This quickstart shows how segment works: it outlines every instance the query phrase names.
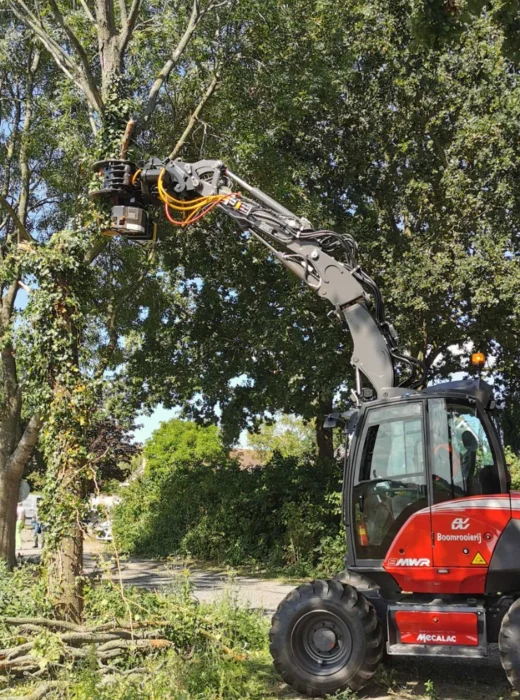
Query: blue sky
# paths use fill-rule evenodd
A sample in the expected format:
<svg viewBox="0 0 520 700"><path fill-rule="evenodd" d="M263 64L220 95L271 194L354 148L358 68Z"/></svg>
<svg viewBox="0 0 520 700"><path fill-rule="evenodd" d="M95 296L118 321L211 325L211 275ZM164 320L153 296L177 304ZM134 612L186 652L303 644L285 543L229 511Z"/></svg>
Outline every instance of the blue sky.
<svg viewBox="0 0 520 700"><path fill-rule="evenodd" d="M158 405L150 416L142 415L137 416L136 423L143 426L134 432L134 437L137 442L144 443L159 426L161 422L167 421L178 416L180 412L180 406L173 409L165 409L162 405ZM248 447L247 436L247 431L243 429L238 442L238 446L242 448Z"/></svg>
<svg viewBox="0 0 520 700"><path fill-rule="evenodd" d="M150 437L154 430L158 428L161 422L167 421L179 415L179 408L170 409L166 409L161 405L159 405L150 416L141 415L136 418L136 424L140 424L143 426L134 432L134 436L136 441L143 443Z"/></svg>

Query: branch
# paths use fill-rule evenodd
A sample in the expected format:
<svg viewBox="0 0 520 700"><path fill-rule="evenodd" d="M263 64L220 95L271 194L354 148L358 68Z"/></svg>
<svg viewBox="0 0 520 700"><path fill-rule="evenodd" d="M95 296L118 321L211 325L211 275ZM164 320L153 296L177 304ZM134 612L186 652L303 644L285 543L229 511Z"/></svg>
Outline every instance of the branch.
<svg viewBox="0 0 520 700"><path fill-rule="evenodd" d="M88 264L92 264L95 260L107 246L109 241L109 238L105 236L101 237L101 235L93 244L89 251L85 255L84 261Z"/></svg>
<svg viewBox="0 0 520 700"><path fill-rule="evenodd" d="M3 194L0 194L0 205L8 212L12 219L19 234L18 241L24 240L30 242L35 242L21 221L16 211L6 199Z"/></svg>
<svg viewBox="0 0 520 700"><path fill-rule="evenodd" d="M127 153L130 143L131 138L135 125L135 121L131 119L127 123L123 137L119 157L121 159L126 159Z"/></svg>
<svg viewBox="0 0 520 700"><path fill-rule="evenodd" d="M95 18L87 4L86 0L79 0L80 3L87 17L91 23L95 26L97 26L97 23Z"/></svg>
<svg viewBox="0 0 520 700"><path fill-rule="evenodd" d="M23 434L18 443L15 449L9 458L8 463L8 470L14 467L25 464L29 458L36 443L37 442L40 430L43 424L43 418L37 413L33 414L26 427Z"/></svg>
<svg viewBox="0 0 520 700"><path fill-rule="evenodd" d="M7 625L15 625L20 626L30 624L37 625L49 628L55 628L69 631L84 632L85 628L72 622L36 617L8 617L0 616L0 622L1 622Z"/></svg>
<svg viewBox="0 0 520 700"><path fill-rule="evenodd" d="M126 1L124 0L119 0L120 13L121 17L121 25L123 28L126 24L128 20L128 18L126 6Z"/></svg>
<svg viewBox="0 0 520 700"><path fill-rule="evenodd" d="M14 15L24 24L33 31L43 44L69 79L75 81L71 71L77 70L77 67L71 59L58 43L52 38L44 28L42 22L32 13L27 5L21 0L9 0L9 5ZM23 12L20 12L17 8L17 4L21 6Z"/></svg>
<svg viewBox="0 0 520 700"><path fill-rule="evenodd" d="M15 281L11 283L5 295L1 301L1 307L2 309L1 314L2 324L5 330L8 325L11 318L15 301L17 296L19 280L15 280ZM21 286L24 283L20 283Z"/></svg>
<svg viewBox="0 0 520 700"><path fill-rule="evenodd" d="M28 67L26 81L25 113L20 141L19 155L18 157L20 172L20 181L19 185L20 191L17 213L20 221L26 229L30 194L31 172L29 164L30 152L30 143L31 129L33 125L34 89L34 82L40 60L40 51L37 47L34 52L31 49L28 59Z"/></svg>
<svg viewBox="0 0 520 700"><path fill-rule="evenodd" d="M108 41L117 34L115 26L113 0L96 0L96 14L98 26L98 40L100 43L100 53L102 59L103 49L103 44Z"/></svg>
<svg viewBox="0 0 520 700"><path fill-rule="evenodd" d="M141 4L141 0L133 0L128 17L127 19L125 15L125 23L122 28L119 38L119 47L120 55L123 56L134 31L137 18ZM120 5L124 6L126 11L125 0L120 0Z"/></svg>
<svg viewBox="0 0 520 700"><path fill-rule="evenodd" d="M172 71L179 61L198 25L203 16L199 8L199 4L198 0L193 0L192 12L188 24L184 33L173 52L171 57L164 65L153 84L149 94L148 100L142 115L142 122L144 126L147 123L156 106L160 90Z"/></svg>
<svg viewBox="0 0 520 700"><path fill-rule="evenodd" d="M40 700L48 694L54 689L63 686L63 683L59 681L50 681L43 684L39 686L32 692L28 695L20 696L15 696L20 700Z"/></svg>
<svg viewBox="0 0 520 700"><path fill-rule="evenodd" d="M11 167L14 155L17 137L18 137L18 130L21 114L21 99L15 103L14 113L12 123L12 127L7 146L7 152L5 153L3 167L4 165L4 180L1 192L4 198L8 196L9 192L11 176Z"/></svg>
<svg viewBox="0 0 520 700"><path fill-rule="evenodd" d="M17 284L28 294L32 293L31 292L31 288L23 282L21 280L17 280Z"/></svg>
<svg viewBox="0 0 520 700"><path fill-rule="evenodd" d="M169 156L169 160L174 160L184 145L192 130L196 122L201 111L214 92L221 77L216 73L206 90L196 108L192 114L184 131Z"/></svg>
<svg viewBox="0 0 520 700"><path fill-rule="evenodd" d="M80 61L79 71L85 84L83 90L89 100L92 99L97 106L97 110L101 111L102 105L102 100L95 84L93 76L91 72L88 57L83 46L65 20L59 9L55 0L48 0L55 18L57 22L65 32L77 54Z"/></svg>
<svg viewBox="0 0 520 700"><path fill-rule="evenodd" d="M90 105L97 111L102 111L102 101L94 84L90 85L88 80L88 76L85 75L81 65L76 64L72 59L57 42L52 37L45 28L43 24L31 11L23 0L8 0L10 8L15 16L35 34L63 72L85 95ZM18 5L22 8L23 12L18 9Z"/></svg>

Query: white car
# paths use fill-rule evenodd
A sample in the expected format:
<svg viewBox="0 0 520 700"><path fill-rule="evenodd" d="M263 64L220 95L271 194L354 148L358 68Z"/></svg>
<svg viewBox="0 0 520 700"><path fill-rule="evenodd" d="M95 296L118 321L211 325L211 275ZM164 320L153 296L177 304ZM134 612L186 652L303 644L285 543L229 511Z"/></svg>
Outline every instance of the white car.
<svg viewBox="0 0 520 700"><path fill-rule="evenodd" d="M108 521L99 522L95 524L94 530L97 540L108 541L112 541L112 525L111 521L107 520Z"/></svg>
<svg viewBox="0 0 520 700"><path fill-rule="evenodd" d="M26 516L26 522L30 522L33 518L38 516L38 502L42 499L42 495L30 494L25 500L21 502L21 506L24 508Z"/></svg>

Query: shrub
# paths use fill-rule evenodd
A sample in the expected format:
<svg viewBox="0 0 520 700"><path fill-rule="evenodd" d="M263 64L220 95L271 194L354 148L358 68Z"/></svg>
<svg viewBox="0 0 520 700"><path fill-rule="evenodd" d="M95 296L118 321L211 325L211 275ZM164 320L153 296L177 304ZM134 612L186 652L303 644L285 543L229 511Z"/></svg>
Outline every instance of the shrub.
<svg viewBox="0 0 520 700"><path fill-rule="evenodd" d="M505 453L506 463L510 473L511 477L511 488L515 490L520 490L520 457L513 452L511 448L508 445L505 449Z"/></svg>
<svg viewBox="0 0 520 700"><path fill-rule="evenodd" d="M157 556L182 555L234 565L255 564L272 567L288 566L296 573L310 572L322 558L321 569L328 565L341 567L341 557L336 556L339 540L336 536L340 529L339 493L341 480L341 468L334 462L321 462L312 458L283 457L277 452L265 466L247 470L241 469L237 462L227 457L215 431L204 437L205 428L183 432L174 420L174 438L182 440L182 449L170 441L171 434L166 423L145 449L148 462L145 473L122 491L122 501L114 512L114 533L118 547L127 553Z"/></svg>
<svg viewBox="0 0 520 700"><path fill-rule="evenodd" d="M51 610L46 593L45 583L41 576L41 570L39 566L33 565L26 565L16 568L10 573L4 561L0 561L0 610L2 615L14 617L46 616Z"/></svg>

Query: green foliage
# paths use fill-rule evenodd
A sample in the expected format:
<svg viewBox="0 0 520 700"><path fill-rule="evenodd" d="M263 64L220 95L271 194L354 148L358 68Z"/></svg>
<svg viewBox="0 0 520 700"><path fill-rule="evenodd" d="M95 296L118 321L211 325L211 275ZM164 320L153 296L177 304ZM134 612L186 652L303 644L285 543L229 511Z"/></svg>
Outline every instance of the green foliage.
<svg viewBox="0 0 520 700"><path fill-rule="evenodd" d="M17 567L12 571L8 571L6 563L0 560L0 614L6 616L35 617L48 615L51 611L41 568L36 566L29 566ZM4 647L12 644L12 634L7 626L0 622L0 646Z"/></svg>
<svg viewBox="0 0 520 700"><path fill-rule="evenodd" d="M335 536L339 529L340 518L337 498L333 496L340 490L341 469L333 462L283 457L277 452L265 466L249 470L241 469L237 462L227 457L214 427L202 428L180 421L172 421L162 425L144 449L149 458L144 474L121 491L122 501L114 510L114 533L118 546L125 552L152 555L183 555L235 565L253 563L271 566L290 566L294 572L308 572L321 559L335 566L334 573L341 568L341 557L336 557L338 546ZM167 437L172 434L180 435L181 447L171 443ZM191 448L187 446L186 436L191 436Z"/></svg>
<svg viewBox="0 0 520 700"><path fill-rule="evenodd" d="M425 696L430 700L439 700L439 697L433 681L430 679L425 682Z"/></svg>
<svg viewBox="0 0 520 700"><path fill-rule="evenodd" d="M144 620L161 622L155 625L161 636L175 643L173 648L148 657L141 656L137 651L130 654L125 666L120 668L127 675L113 676L108 684L99 673L98 663L94 655L57 674L61 685L54 691L56 699L79 700L123 700L166 697L178 700L219 700L275 697L278 683L267 649L268 622L261 612L238 606L232 585L215 604L199 604L192 595L188 576L186 572L178 576L172 575L171 584L160 591L150 591L138 588L125 588L124 600L118 587L108 583L90 584L85 589L85 624L89 626L117 620L122 624ZM6 601L5 592L10 590L8 607L1 611L11 615L49 615L48 606L41 606L41 592L33 586L41 572L36 568L24 567L13 573L2 572L0 576L0 601ZM35 638L35 646L30 653L38 658L41 668L60 658L60 643L58 637L46 630ZM7 629L0 627L0 641L4 647L19 644L20 640L11 636ZM18 692L29 690L22 680L16 687L14 678L11 685ZM20 587L24 590L25 604L11 603L21 597ZM138 676L129 673L136 668L142 669Z"/></svg>
<svg viewBox="0 0 520 700"><path fill-rule="evenodd" d="M147 474L154 475L164 470L168 472L178 466L185 466L189 467L198 464L203 464L214 467L218 467L221 461L225 461L226 453L217 426L202 427L194 423L178 419L174 419L169 421L161 423L160 427L153 433L151 440L147 442L144 452Z"/></svg>
<svg viewBox="0 0 520 700"><path fill-rule="evenodd" d="M506 447L505 452L506 464L510 474L511 478L511 488L515 490L520 490L520 457L512 451L511 447Z"/></svg>
<svg viewBox="0 0 520 700"><path fill-rule="evenodd" d="M50 606L45 591L45 586L41 574L41 567L26 565L16 568L10 573L5 563L0 561L0 610L2 615L19 617L44 616L50 613Z"/></svg>
<svg viewBox="0 0 520 700"><path fill-rule="evenodd" d="M286 696L277 690L278 681L267 651L253 654L240 662L209 651L196 655L192 662L186 663L172 652L160 661L144 662L146 672L138 677L118 678L109 684L101 682L94 669L86 669L80 674L63 674L63 679L68 688L66 693L58 695L58 699L75 700L139 700L157 698L168 698L172 700L269 700Z"/></svg>
<svg viewBox="0 0 520 700"><path fill-rule="evenodd" d="M316 445L314 421L306 422L298 416L282 414L272 423L263 423L257 433L248 433L248 443L260 456L264 463L270 460L275 452L279 452L284 457L296 457L301 458L315 451Z"/></svg>
<svg viewBox="0 0 520 700"><path fill-rule="evenodd" d="M497 371L518 376L519 317L515 298L519 283L517 221L520 210L519 159L520 90L516 77L518 65L503 48L517 17L503 2L484 11L478 1L439 3L402 0L338 3L327 0L317 2L263 3L260 22L253 2L243 7L244 25L241 59L226 67L217 99L207 106L207 118L214 131L194 138L182 154L195 159L200 153L225 158L232 169L317 225L349 231L360 243L360 262L380 283L389 313L406 347L425 358L431 377L462 369L468 360L451 354L448 347L470 340L497 356ZM158 250L163 268L175 274L165 280L165 292L177 312L163 315L157 310L142 326L142 341L129 363L140 378L143 399L183 405L188 415L212 421L214 404L219 403L226 436L257 424L269 412L295 412L310 419L320 413L320 404L350 381L350 338L326 319L327 306L297 284L249 236L237 236L235 230L216 216L195 230L170 233ZM158 353L161 363L145 364L150 352Z"/></svg>

